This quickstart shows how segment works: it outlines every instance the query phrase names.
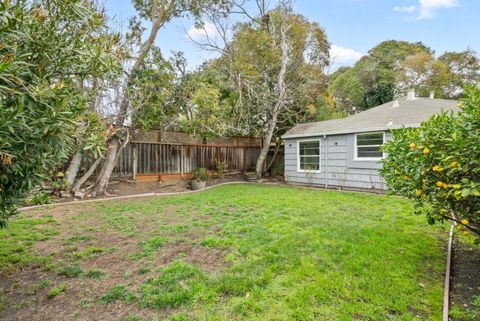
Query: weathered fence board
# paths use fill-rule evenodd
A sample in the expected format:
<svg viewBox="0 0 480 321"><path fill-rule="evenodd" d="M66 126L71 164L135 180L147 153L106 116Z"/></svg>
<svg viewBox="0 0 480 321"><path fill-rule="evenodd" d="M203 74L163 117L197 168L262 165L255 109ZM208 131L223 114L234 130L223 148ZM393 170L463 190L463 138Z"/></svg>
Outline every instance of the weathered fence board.
<svg viewBox="0 0 480 321"><path fill-rule="evenodd" d="M229 170L246 171L254 170L257 159L261 148L254 146L214 145L192 144L136 143L129 143L121 152L119 156L113 172L113 176L130 176L154 174L177 174L189 173L198 167L203 167L209 170L216 170L216 160L227 163Z"/></svg>
<svg viewBox="0 0 480 321"><path fill-rule="evenodd" d="M177 177L183 177L183 174L191 173L195 169L199 167L203 167L210 171L216 170L216 160L220 161L228 164L228 170L235 171L254 171L257 159L260 153L260 147L256 146L223 145L201 144L181 144L130 142L121 151L113 171L112 176L119 177L129 177L135 179L139 176L143 176L172 174ZM283 174L283 148L275 160L270 173ZM266 164L270 163L273 153L273 148L267 156ZM84 170L88 169L91 164L85 163ZM96 170L94 175L98 175L100 171L100 167Z"/></svg>

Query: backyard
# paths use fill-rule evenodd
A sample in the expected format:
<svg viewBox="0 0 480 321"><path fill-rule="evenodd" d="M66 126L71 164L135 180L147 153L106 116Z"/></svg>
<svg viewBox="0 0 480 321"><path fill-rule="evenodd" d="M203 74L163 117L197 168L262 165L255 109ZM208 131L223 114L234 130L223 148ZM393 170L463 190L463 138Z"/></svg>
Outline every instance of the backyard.
<svg viewBox="0 0 480 321"><path fill-rule="evenodd" d="M424 217L412 215L412 205L408 200L380 195L330 191L271 185L238 184L219 187L200 193L170 197L153 197L59 206L25 212L12 219L7 229L0 230L0 320L308 320L441 320L443 281L447 232L442 226L428 226Z"/></svg>

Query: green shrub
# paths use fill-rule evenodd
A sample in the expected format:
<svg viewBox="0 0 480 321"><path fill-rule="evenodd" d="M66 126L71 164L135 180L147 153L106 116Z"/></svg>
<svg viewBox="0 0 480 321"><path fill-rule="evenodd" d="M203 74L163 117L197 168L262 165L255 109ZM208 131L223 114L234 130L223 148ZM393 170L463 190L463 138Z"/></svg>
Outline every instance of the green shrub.
<svg viewBox="0 0 480 321"><path fill-rule="evenodd" d="M215 177L221 179L225 177L226 172L228 168L228 164L217 159L215 161L216 168Z"/></svg>
<svg viewBox="0 0 480 321"><path fill-rule="evenodd" d="M201 168L196 168L193 172L192 176L193 180L200 181L207 181L209 178L208 172L205 168L199 167Z"/></svg>
<svg viewBox="0 0 480 321"><path fill-rule="evenodd" d="M77 0L59 1L0 1L2 19L0 62L0 227L5 227L8 217L15 214L18 200L49 176L68 159L69 155L77 148L76 141L78 124L90 117L97 116L88 109L93 96L78 86L78 80L114 75L120 68L116 55L115 44L111 41L98 41L99 37L110 39L107 23L94 3ZM101 144L96 144L100 150L104 149L104 139Z"/></svg>
<svg viewBox="0 0 480 321"><path fill-rule="evenodd" d="M426 214L430 223L451 219L453 214L456 221L465 229L464 234L472 232L480 236L480 90L472 87L466 89L466 98L457 104L461 109L456 116L453 112L437 114L417 128L401 129L392 132L393 140L383 145L383 151L389 155L384 161L382 173L391 192L395 194L405 196L416 201L416 212Z"/></svg>
<svg viewBox="0 0 480 321"><path fill-rule="evenodd" d="M42 192L39 192L35 194L30 198L28 198L25 202L25 203L27 206L38 205L48 204L52 201L51 200L50 196L46 193Z"/></svg>

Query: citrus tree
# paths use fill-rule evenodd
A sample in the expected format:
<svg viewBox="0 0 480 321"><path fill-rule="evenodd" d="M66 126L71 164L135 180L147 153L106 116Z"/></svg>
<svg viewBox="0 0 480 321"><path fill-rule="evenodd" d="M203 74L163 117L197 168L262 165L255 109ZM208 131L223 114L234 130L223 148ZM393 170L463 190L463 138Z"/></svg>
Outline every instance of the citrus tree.
<svg viewBox="0 0 480 321"><path fill-rule="evenodd" d="M389 155L384 161L382 173L391 192L415 200L417 212L426 213L429 223L446 220L455 220L464 230L464 234L473 233L480 237L480 90L472 86L467 88L465 98L457 104L459 108L458 113L446 112L434 116L429 120L421 124L419 128L400 129L392 132L392 140L386 143L382 148Z"/></svg>

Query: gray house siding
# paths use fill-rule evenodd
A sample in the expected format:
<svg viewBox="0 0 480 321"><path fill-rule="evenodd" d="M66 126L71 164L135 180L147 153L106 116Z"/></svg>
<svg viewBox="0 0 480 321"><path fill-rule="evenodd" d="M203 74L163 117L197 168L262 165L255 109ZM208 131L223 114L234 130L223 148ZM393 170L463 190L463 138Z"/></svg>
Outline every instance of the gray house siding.
<svg viewBox="0 0 480 321"><path fill-rule="evenodd" d="M344 134L322 137L314 137L291 139L285 139L285 179L287 183L305 184L326 187L336 187L360 189L377 189L382 190L386 189L385 183L379 173L381 167L381 163L376 161L358 161L354 160L354 144L355 134ZM298 150L297 152L298 141L313 140L320 139L320 164L320 172L304 172L298 171ZM391 138L390 132L385 132L385 139L387 140Z"/></svg>

